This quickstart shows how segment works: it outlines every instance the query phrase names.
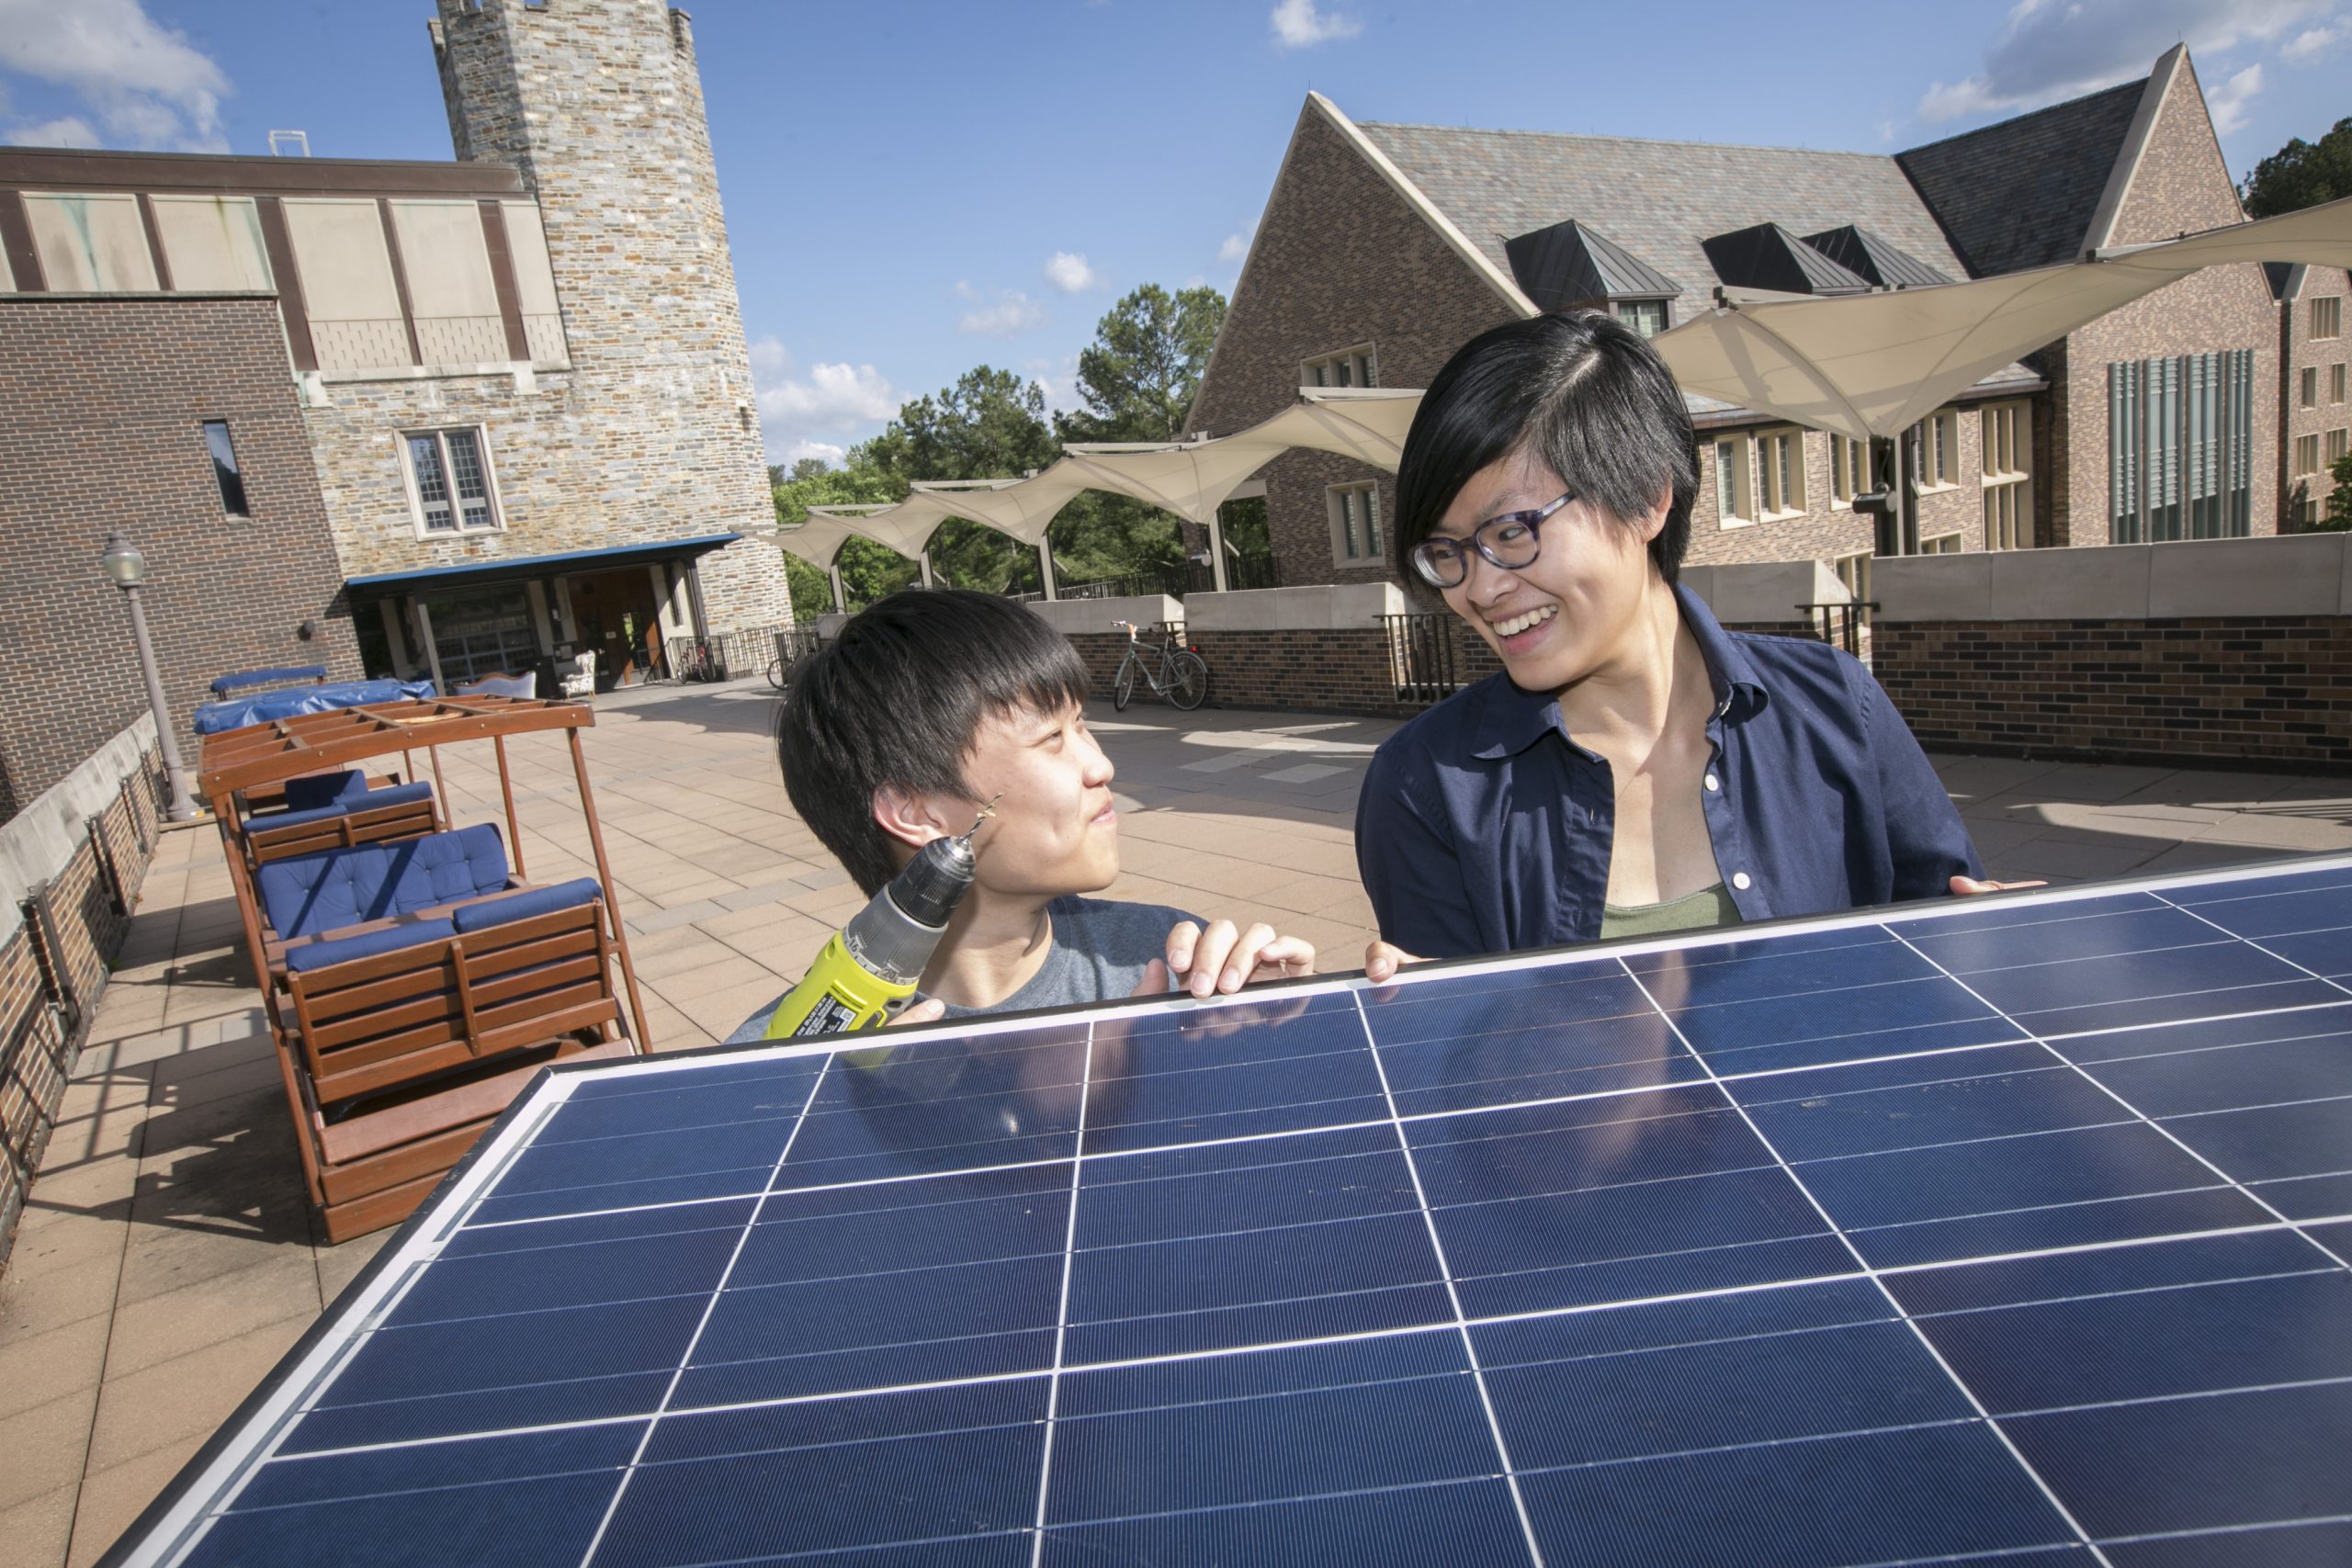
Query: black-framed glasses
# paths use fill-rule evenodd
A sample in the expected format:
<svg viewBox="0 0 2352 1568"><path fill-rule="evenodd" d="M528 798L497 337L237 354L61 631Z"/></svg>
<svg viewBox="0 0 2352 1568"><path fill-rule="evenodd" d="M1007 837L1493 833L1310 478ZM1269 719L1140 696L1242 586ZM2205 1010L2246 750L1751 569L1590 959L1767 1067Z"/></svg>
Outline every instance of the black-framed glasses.
<svg viewBox="0 0 2352 1568"><path fill-rule="evenodd" d="M1418 573L1433 587L1446 589L1460 585L1468 576L1469 552L1472 548L1498 568L1516 570L1534 563L1540 551L1540 525L1576 496L1572 490L1541 508L1499 514L1478 525L1465 540L1432 536L1414 547L1409 556Z"/></svg>

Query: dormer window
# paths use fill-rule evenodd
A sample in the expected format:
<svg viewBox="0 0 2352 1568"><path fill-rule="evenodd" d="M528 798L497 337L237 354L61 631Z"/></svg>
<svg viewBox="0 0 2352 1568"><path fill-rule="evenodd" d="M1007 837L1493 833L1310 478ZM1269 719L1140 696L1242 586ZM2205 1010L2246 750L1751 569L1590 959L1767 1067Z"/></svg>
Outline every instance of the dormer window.
<svg viewBox="0 0 2352 1568"><path fill-rule="evenodd" d="M1378 386L1374 346L1367 343L1338 353L1306 362L1302 366L1301 385L1306 388L1366 388Z"/></svg>
<svg viewBox="0 0 2352 1568"><path fill-rule="evenodd" d="M1613 314L1645 338L1654 337L1667 329L1668 322L1668 301L1661 299L1627 299L1612 302Z"/></svg>

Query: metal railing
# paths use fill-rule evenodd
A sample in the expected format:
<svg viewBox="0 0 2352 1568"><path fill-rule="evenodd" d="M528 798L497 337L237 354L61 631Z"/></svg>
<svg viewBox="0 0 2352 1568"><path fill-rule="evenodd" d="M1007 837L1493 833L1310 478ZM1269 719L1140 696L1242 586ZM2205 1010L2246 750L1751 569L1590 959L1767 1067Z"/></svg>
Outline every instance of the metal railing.
<svg viewBox="0 0 2352 1568"><path fill-rule="evenodd" d="M672 682L718 682L760 675L778 654L778 639L803 630L768 626L716 632L706 637L684 636L669 638L664 649L665 679Z"/></svg>
<svg viewBox="0 0 2352 1568"><path fill-rule="evenodd" d="M1080 583L1057 584L1057 597L1066 600L1103 599L1160 594L1182 600L1190 592L1215 592L1213 569L1204 562L1166 563L1136 572ZM1227 558L1227 591L1244 591L1278 586L1278 572L1272 554L1250 554ZM1007 595L1026 602L1041 597L1035 592Z"/></svg>
<svg viewBox="0 0 2352 1568"><path fill-rule="evenodd" d="M1391 679L1398 703L1431 704L1452 694L1462 684L1455 655L1453 626L1456 618L1450 612L1381 615L1385 634Z"/></svg>
<svg viewBox="0 0 2352 1568"><path fill-rule="evenodd" d="M1851 656L1861 659L1864 649L1863 637L1868 625L1868 615L1880 606L1874 600L1832 604L1800 603L1795 607L1805 614L1815 637L1820 640L1840 647Z"/></svg>

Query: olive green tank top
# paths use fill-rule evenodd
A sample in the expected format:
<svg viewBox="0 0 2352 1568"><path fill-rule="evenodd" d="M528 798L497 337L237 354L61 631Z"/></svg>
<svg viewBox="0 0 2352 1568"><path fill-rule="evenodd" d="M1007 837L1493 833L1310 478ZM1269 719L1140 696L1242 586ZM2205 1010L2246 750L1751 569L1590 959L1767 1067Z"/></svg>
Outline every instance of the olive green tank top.
<svg viewBox="0 0 2352 1568"><path fill-rule="evenodd" d="M1720 883L1678 900L1628 907L1604 905L1604 916L1600 934L1601 940L1654 936L1683 931L1710 929L1738 924L1741 917L1725 886Z"/></svg>

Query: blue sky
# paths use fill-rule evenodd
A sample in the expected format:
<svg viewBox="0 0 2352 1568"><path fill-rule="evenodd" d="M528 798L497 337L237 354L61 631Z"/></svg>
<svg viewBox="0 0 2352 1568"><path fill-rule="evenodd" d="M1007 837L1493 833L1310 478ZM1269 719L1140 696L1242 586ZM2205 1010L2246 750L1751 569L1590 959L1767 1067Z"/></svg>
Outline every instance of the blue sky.
<svg viewBox="0 0 2352 1568"><path fill-rule="evenodd" d="M2352 62L2352 0L2024 0L2024 4L1816 4L1784 9L1687 3L1668 12L1544 0L1006 0L811 5L791 0L692 0L704 85L772 462L837 450L875 432L899 403L987 362L1035 377L1066 407L1076 354L1116 296L1143 282L1231 284L1306 92L1319 89L1356 118L1893 152L2138 75L2172 42L2188 40L2236 175L2294 135L2314 140L2348 109L2341 75ZM301 128L317 155L447 159L451 148L425 29L429 0L0 0L0 139L26 142L264 152L270 129Z"/></svg>

